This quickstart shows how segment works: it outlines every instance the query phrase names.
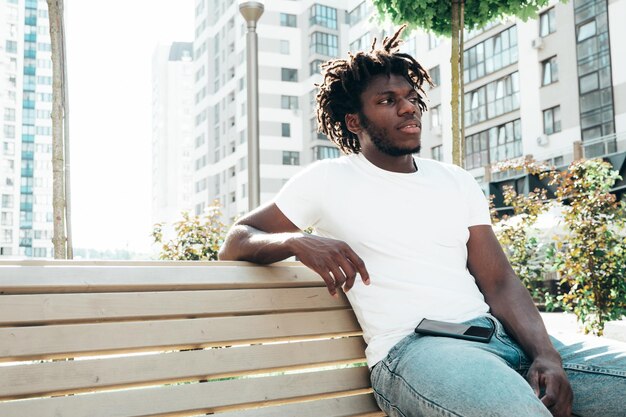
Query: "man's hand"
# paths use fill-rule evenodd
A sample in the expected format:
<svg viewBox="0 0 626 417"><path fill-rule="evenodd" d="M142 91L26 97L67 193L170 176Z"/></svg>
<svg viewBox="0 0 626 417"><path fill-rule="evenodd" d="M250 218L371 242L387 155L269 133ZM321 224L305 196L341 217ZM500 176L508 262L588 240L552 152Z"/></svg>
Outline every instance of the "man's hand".
<svg viewBox="0 0 626 417"><path fill-rule="evenodd" d="M529 370L527 379L538 397L543 389L544 395L540 397L541 401L550 411L554 417L570 417L572 411L573 393L565 372L562 367L560 360L556 359L537 357L533 362Z"/></svg>
<svg viewBox="0 0 626 417"><path fill-rule="evenodd" d="M295 256L305 265L320 275L324 280L331 295L335 296L339 287L344 286L344 292L349 291L354 284L357 271L365 284L369 286L369 274L363 261L348 244L342 241L318 236L302 234L290 239L289 243Z"/></svg>

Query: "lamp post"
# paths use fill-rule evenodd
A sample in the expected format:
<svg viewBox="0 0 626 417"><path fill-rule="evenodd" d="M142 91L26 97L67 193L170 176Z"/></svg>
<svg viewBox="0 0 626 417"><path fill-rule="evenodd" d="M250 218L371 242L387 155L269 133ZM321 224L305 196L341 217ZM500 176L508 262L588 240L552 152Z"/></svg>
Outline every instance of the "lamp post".
<svg viewBox="0 0 626 417"><path fill-rule="evenodd" d="M257 22L263 13L264 9L264 5L258 1L244 1L239 4L239 10L247 24L246 44L247 54L247 124L248 132L247 136L248 140L248 203L249 211L251 211L260 205L260 183L259 116L258 79L258 36L256 30Z"/></svg>

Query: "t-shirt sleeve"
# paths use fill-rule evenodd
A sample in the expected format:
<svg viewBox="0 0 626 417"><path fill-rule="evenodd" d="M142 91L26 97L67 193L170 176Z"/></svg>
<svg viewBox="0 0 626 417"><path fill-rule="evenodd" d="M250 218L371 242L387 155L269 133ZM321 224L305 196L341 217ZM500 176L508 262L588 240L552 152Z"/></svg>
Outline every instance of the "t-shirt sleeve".
<svg viewBox="0 0 626 417"><path fill-rule="evenodd" d="M323 207L323 189L326 178L327 164L321 162L317 162L307 167L290 179L283 187L275 197L273 201L285 216L300 229L315 226L320 219Z"/></svg>
<svg viewBox="0 0 626 417"><path fill-rule="evenodd" d="M491 221L488 198L486 197L478 183L470 173L466 172L466 179L467 201L469 212L468 227L478 225L492 225Z"/></svg>

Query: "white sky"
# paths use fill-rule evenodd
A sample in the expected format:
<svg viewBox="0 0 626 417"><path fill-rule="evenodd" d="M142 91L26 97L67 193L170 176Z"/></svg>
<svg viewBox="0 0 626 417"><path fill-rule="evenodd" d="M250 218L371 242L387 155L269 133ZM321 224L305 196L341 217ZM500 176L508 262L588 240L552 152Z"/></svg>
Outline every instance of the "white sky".
<svg viewBox="0 0 626 417"><path fill-rule="evenodd" d="M156 44L177 41L192 41L194 29L194 0L111 0L104 2L93 0L65 0L65 19L67 43L70 117L72 212L74 248L121 249L146 252L150 250L152 225L150 220L151 200L151 58Z"/></svg>

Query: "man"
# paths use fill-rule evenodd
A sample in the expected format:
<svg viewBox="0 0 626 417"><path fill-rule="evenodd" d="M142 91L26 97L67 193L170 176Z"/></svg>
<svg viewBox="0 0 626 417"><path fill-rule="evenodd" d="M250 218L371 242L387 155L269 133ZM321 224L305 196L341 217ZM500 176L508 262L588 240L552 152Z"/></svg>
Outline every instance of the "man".
<svg viewBox="0 0 626 417"><path fill-rule="evenodd" d="M626 387L626 356L613 348L597 347L593 364L586 360L582 345L567 346L550 338L527 291L514 274L492 230L486 199L471 175L457 167L411 156L420 150L421 117L426 108L422 86L431 81L425 69L409 55L398 52L400 29L392 38L383 40L383 47L324 64L324 80L317 96L319 128L348 156L314 163L289 181L274 201L249 213L233 226L219 254L220 259L270 263L294 256L321 276L333 296L343 287L363 328L374 393L381 408L390 416L505 416L509 417L568 416L573 412L586 416L623 416ZM414 328L423 318L495 328L495 336L487 343L414 334ZM316 230L314 236L300 232L311 225Z"/></svg>

